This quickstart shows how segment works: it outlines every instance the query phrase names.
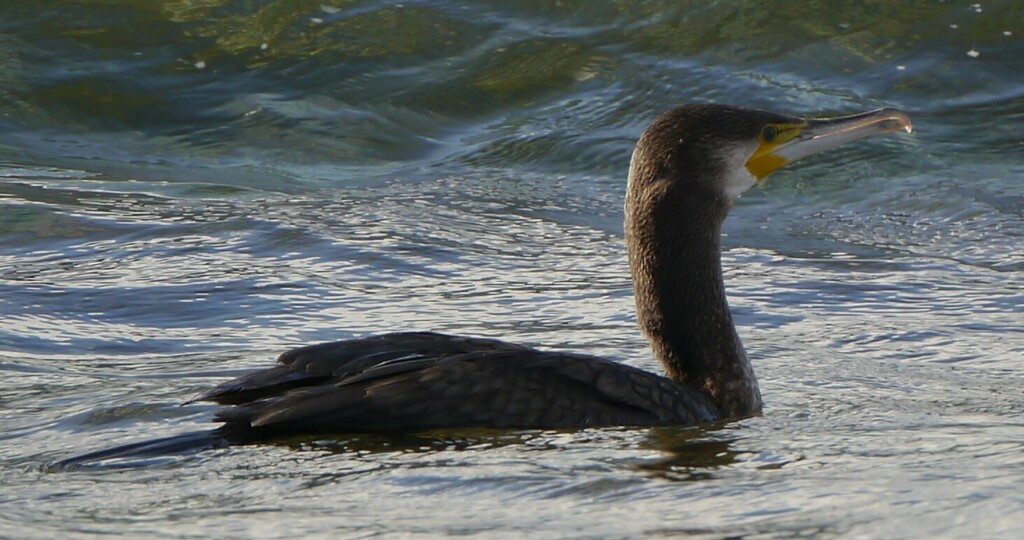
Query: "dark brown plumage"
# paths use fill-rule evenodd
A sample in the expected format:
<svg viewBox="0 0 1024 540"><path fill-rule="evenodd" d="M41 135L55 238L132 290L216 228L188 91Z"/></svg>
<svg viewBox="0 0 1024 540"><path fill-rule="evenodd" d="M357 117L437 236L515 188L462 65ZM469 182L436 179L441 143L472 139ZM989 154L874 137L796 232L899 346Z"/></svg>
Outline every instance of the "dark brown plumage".
<svg viewBox="0 0 1024 540"><path fill-rule="evenodd" d="M399 431L462 427L525 428L573 428L616 425L637 426L699 423L758 414L763 404L754 373L732 321L722 279L719 242L721 225L737 197L767 174L790 161L871 134L909 127L909 120L898 111L884 110L833 120L807 120L719 104L678 107L660 116L640 137L632 158L625 208L625 233L636 298L638 321L667 377L592 356L539 350L495 340L422 333L397 333L303 347L282 354L276 366L224 383L197 398L225 405L215 415L224 425L216 430L138 443L71 458L62 465L119 457L134 457L258 440L286 434Z"/></svg>
<svg viewBox="0 0 1024 540"><path fill-rule="evenodd" d="M625 206L625 230L639 325L648 337L656 356L665 368L667 377L711 396L725 417L741 417L761 413L762 401L754 373L733 323L724 288L720 257L721 226L735 200L723 191L723 181L735 166L729 159L730 148L755 140L763 126L774 123L793 123L798 119L760 111L716 105L701 105L676 108L660 116L640 137L632 160Z"/></svg>
<svg viewBox="0 0 1024 540"><path fill-rule="evenodd" d="M306 347L287 352L279 359L280 366L227 382L199 398L237 406L221 410L216 418L227 423L283 432L366 431L414 430L441 427L551 428L620 425L692 424L714 419L720 415L706 395L657 375L592 356L541 351L495 340L467 338L431 333L400 333Z"/></svg>

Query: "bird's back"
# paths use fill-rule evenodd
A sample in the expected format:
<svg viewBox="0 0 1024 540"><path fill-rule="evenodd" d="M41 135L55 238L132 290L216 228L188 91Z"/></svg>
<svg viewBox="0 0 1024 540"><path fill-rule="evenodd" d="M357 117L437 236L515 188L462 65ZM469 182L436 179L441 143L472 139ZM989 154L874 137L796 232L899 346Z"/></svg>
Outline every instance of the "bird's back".
<svg viewBox="0 0 1024 540"><path fill-rule="evenodd" d="M216 414L218 419L233 427L285 433L380 431L466 427L519 428L571 428L622 425L696 424L717 419L720 414L707 395L658 375L593 356L544 351L490 339L466 338L433 333L398 333L308 346L292 350L279 357L278 365L222 384L199 398L227 405Z"/></svg>

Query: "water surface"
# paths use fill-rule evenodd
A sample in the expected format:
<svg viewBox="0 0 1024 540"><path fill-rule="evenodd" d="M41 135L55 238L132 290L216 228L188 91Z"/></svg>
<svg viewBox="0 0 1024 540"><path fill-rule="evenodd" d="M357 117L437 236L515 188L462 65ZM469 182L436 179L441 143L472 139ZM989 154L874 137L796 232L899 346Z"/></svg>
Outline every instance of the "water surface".
<svg viewBox="0 0 1024 540"><path fill-rule="evenodd" d="M267 2L208 1L0 2L0 475L0 536L51 537L59 533L237 537L370 536L377 534L511 536L1016 537L1024 533L1024 146L1024 11L1018 2L885 4L583 1ZM659 112L677 103L723 101L797 114L843 114L887 105L909 111L916 134L868 140L780 172L740 200L725 228L723 263L737 325L758 371L766 403L764 417L704 428L430 433L394 439L355 434L65 471L41 466L79 451L206 427L212 407L182 404L208 386L266 364L288 347L402 328L496 337L543 347L590 352L658 371L636 327L620 222L629 152L640 131Z"/></svg>

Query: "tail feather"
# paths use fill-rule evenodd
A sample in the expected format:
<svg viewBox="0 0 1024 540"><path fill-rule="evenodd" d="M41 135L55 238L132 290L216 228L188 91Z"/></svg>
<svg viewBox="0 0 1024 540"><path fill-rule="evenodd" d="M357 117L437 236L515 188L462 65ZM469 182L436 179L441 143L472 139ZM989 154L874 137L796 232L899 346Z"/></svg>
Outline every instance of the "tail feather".
<svg viewBox="0 0 1024 540"><path fill-rule="evenodd" d="M233 443L223 429L215 429L206 431L192 432L156 439L127 444L71 457L54 463L55 467L61 468L112 459L135 458L148 458L176 454L196 452L209 449L225 447Z"/></svg>

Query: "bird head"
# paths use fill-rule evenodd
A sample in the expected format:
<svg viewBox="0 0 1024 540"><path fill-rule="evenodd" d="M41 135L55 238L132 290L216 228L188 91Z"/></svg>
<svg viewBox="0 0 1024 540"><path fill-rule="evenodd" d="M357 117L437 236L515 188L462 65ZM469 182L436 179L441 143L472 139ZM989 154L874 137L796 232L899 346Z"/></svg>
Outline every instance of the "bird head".
<svg viewBox="0 0 1024 540"><path fill-rule="evenodd" d="M666 181L687 184L682 187L719 198L730 205L743 193L783 166L814 154L870 136L899 130L912 131L911 121L903 112L889 108L829 119L793 117L759 110L717 104L702 104L674 108L659 116L643 134L637 144L631 165L630 184L640 184Z"/></svg>

